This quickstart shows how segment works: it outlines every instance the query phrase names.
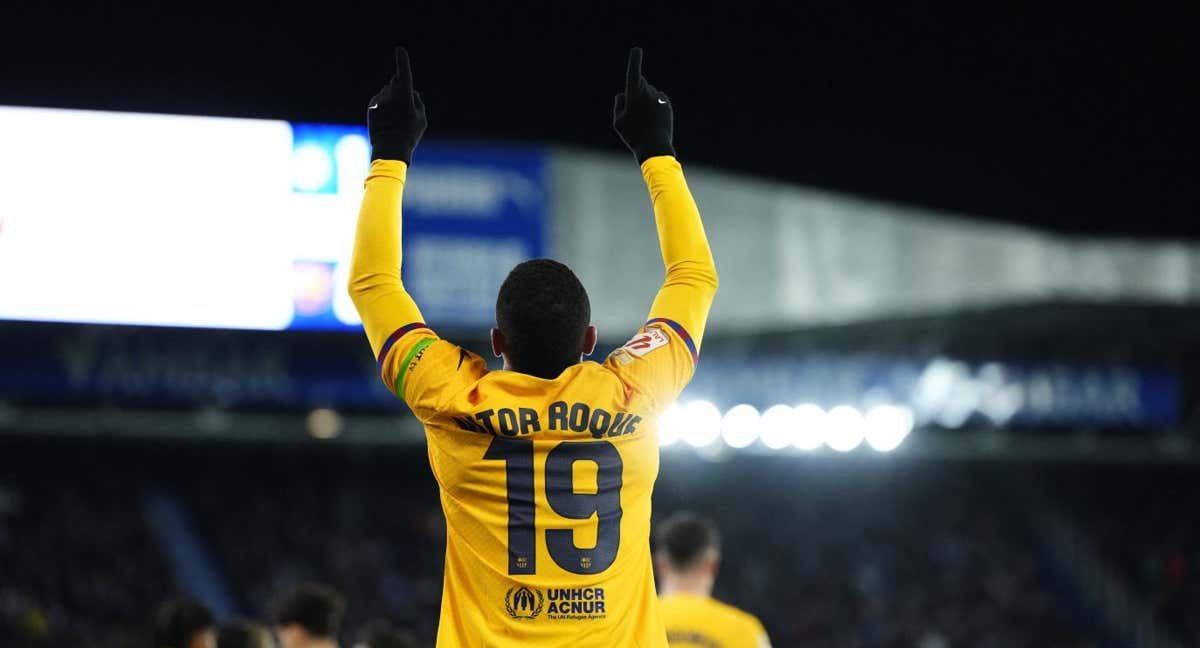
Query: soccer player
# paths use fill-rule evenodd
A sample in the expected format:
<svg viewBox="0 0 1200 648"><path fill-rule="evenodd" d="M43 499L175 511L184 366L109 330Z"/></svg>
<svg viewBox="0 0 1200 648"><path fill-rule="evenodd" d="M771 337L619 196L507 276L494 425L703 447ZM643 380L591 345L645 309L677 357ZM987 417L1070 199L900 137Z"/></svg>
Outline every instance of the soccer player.
<svg viewBox="0 0 1200 648"><path fill-rule="evenodd" d="M700 218L672 146L672 105L642 76L642 51L636 48L630 53L624 91L617 95L613 111L615 129L637 158L650 194L667 276L641 329L602 363L581 361L597 344L586 290L566 265L542 258L515 266L500 287L490 342L504 369L490 371L481 357L436 335L401 282L401 198L412 153L426 126L424 104L413 87L407 52L397 48L395 76L369 104L368 122L373 152L355 239L349 287L385 384L406 402L425 428L430 462L447 522L445 573L437 646L448 647L552 645L666 648L665 630L658 612L649 545L651 494L660 464L655 416L674 400L692 375L718 278Z"/></svg>
<svg viewBox="0 0 1200 648"><path fill-rule="evenodd" d="M406 629L400 628L385 620L378 619L367 623L361 630L354 648L418 648L419 644L414 635Z"/></svg>
<svg viewBox="0 0 1200 648"><path fill-rule="evenodd" d="M191 598L181 598L165 602L160 606L156 614L153 643L156 648L214 648L216 644L215 623L212 612L200 602Z"/></svg>
<svg viewBox="0 0 1200 648"><path fill-rule="evenodd" d="M222 625L217 634L216 643L216 648L274 648L274 642L269 630L261 624L245 619L239 619Z"/></svg>
<svg viewBox="0 0 1200 648"><path fill-rule="evenodd" d="M686 512L679 512L661 522L655 532L656 545L655 560L658 569L661 610L671 648L770 648L766 632L757 618L736 608L713 599L711 595L720 559L720 543L718 530L712 521Z"/></svg>
<svg viewBox="0 0 1200 648"><path fill-rule="evenodd" d="M305 583L283 593L272 602L271 614L281 648L338 648L338 637L345 612L345 599L340 593L328 587L313 583Z"/></svg>

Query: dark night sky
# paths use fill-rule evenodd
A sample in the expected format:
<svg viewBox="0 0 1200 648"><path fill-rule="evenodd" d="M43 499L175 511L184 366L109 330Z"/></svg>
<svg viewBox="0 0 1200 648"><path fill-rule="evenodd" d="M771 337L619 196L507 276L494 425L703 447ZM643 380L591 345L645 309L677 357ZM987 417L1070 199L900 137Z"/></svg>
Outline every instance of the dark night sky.
<svg viewBox="0 0 1200 648"><path fill-rule="evenodd" d="M647 77L672 97L677 109L677 147L683 159L807 184L1074 232L1200 237L1200 128L1200 2L1140 3L1121 8L1112 3L951 4L815 2L703 4L567 2L550 5L446 2L417 5L325 3L320 9L297 3L223 10L164 2L155 9L72 8L54 3L46 15L9 15L0 29L0 103L280 118L311 121L361 122L365 104L389 73L391 44L408 44L431 121L429 137L543 141L618 152L620 145L610 128L611 96L620 89L627 46L645 46Z"/></svg>

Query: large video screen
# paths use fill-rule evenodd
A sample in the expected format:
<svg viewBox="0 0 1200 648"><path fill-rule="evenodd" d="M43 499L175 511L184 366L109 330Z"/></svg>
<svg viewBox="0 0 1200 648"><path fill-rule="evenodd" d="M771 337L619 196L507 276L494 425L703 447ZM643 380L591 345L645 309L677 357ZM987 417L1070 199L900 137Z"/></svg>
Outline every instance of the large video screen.
<svg viewBox="0 0 1200 648"><path fill-rule="evenodd" d="M347 265L370 152L365 128L258 120L10 107L0 109L0 319L269 330L358 328L359 321L346 293ZM491 323L498 284L515 262L543 254L545 213L548 203L545 153L535 148L452 145L429 142L418 151L405 195L405 280L430 322L442 326L476 326Z"/></svg>

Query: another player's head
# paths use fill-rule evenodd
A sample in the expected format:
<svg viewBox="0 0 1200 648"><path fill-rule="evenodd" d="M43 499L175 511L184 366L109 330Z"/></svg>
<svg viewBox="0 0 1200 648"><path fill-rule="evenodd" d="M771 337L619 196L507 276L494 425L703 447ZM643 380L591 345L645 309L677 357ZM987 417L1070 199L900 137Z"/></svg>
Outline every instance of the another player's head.
<svg viewBox="0 0 1200 648"><path fill-rule="evenodd" d="M412 633L396 626L385 620L375 620L367 623L362 629L354 648L418 648L418 641Z"/></svg>
<svg viewBox="0 0 1200 648"><path fill-rule="evenodd" d="M216 640L213 615L209 609L197 600L189 598L181 598L165 602L159 608L155 619L154 642L155 648L214 648Z"/></svg>
<svg viewBox="0 0 1200 648"><path fill-rule="evenodd" d="M720 539L718 529L713 521L690 512L676 512L657 525L655 532L655 562L659 572L659 589L662 594L683 592L703 596L711 596L720 559Z"/></svg>
<svg viewBox="0 0 1200 648"><path fill-rule="evenodd" d="M535 259L520 263L512 269L501 286L496 305L497 328L492 329L492 346L496 355L504 357L506 369L549 379L557 377L562 371L593 351L596 343L596 328L590 325L590 302L586 291L576 275L564 264L548 259Z"/></svg>
<svg viewBox="0 0 1200 648"><path fill-rule="evenodd" d="M217 635L216 644L217 648L274 648L274 642L269 630L264 626L258 623L244 619L241 619L222 625Z"/></svg>
<svg viewBox="0 0 1200 648"><path fill-rule="evenodd" d="M316 648L324 646L336 646L345 610L345 601L341 594L328 587L312 583L306 583L284 592L272 604L272 617L280 643L280 648Z"/></svg>

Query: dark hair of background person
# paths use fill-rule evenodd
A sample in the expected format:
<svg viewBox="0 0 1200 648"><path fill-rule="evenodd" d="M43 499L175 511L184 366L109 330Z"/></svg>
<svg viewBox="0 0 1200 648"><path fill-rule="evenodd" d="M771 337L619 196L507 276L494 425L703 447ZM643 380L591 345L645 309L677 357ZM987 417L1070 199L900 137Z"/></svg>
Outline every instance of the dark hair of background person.
<svg viewBox="0 0 1200 648"><path fill-rule="evenodd" d="M278 626L298 625L312 636L322 638L334 638L338 635L345 613L345 599L341 594L329 587L314 583L304 583L284 592L275 599L271 606L272 621Z"/></svg>
<svg viewBox="0 0 1200 648"><path fill-rule="evenodd" d="M267 628L259 623L245 619L237 619L221 626L217 635L217 648L274 648L274 641L271 634Z"/></svg>
<svg viewBox="0 0 1200 648"><path fill-rule="evenodd" d="M213 627L215 622L212 612L198 600L186 597L165 601L157 610L153 635L153 644L155 648L189 648L192 640L195 635Z"/></svg>
<svg viewBox="0 0 1200 648"><path fill-rule="evenodd" d="M682 511L673 514L657 525L654 536L657 551L664 551L671 566L677 569L687 569L696 565L708 550L720 548L720 534L715 524L711 519L686 511Z"/></svg>
<svg viewBox="0 0 1200 648"><path fill-rule="evenodd" d="M406 629L401 628L383 619L375 619L364 625L359 634L356 648L418 648L419 644L414 634Z"/></svg>
<svg viewBox="0 0 1200 648"><path fill-rule="evenodd" d="M547 379L553 379L568 367L578 363L587 329L590 324L590 302L587 292L573 271L562 263L548 259L533 259L518 264L508 274L500 288L496 305L496 322L506 342L506 354L513 370Z"/></svg>

